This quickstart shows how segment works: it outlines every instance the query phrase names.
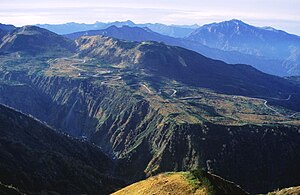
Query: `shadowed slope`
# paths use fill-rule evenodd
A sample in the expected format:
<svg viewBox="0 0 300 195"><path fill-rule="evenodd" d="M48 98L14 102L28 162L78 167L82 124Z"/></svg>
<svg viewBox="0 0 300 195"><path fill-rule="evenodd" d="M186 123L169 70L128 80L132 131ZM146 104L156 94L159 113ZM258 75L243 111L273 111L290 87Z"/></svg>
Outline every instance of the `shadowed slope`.
<svg viewBox="0 0 300 195"><path fill-rule="evenodd" d="M0 105L0 162L0 181L6 184L10 184L27 193L56 192L64 194L97 193L107 194L112 191L117 189L125 183L110 176L113 172L113 162L97 148L87 143L72 139L56 132L43 124L21 113Z"/></svg>

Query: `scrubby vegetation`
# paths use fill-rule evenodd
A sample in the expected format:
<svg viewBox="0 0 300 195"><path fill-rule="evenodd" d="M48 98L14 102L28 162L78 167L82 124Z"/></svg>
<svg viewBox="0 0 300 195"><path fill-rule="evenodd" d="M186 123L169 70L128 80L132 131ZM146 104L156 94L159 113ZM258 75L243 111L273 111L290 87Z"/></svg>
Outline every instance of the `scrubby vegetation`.
<svg viewBox="0 0 300 195"><path fill-rule="evenodd" d="M195 186L195 188L203 188L203 186L206 190L208 195L215 195L217 194L217 190L216 192L215 188L207 176L209 175L203 170L201 169L195 169L197 170L193 170L190 172L186 173L186 177L188 181L191 185Z"/></svg>

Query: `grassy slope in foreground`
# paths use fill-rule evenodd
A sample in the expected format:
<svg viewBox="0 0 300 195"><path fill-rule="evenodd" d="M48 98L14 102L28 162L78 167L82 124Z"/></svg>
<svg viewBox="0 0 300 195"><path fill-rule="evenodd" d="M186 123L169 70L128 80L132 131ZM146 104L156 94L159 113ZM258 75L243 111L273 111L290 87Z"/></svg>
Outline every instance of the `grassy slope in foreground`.
<svg viewBox="0 0 300 195"><path fill-rule="evenodd" d="M197 170L198 171L184 172L173 172L161 174L136 183L126 187L112 194L115 195L124 195L128 194L135 195L142 195L153 194L157 195L174 194L188 195L192 194L197 195L204 195L235 194L243 195L248 193L243 190L238 186L217 176L207 173L203 171Z"/></svg>
<svg viewBox="0 0 300 195"><path fill-rule="evenodd" d="M299 195L300 193L300 186L296 186L298 187L293 187L287 188L280 190L279 190L272 192L271 192L266 195Z"/></svg>

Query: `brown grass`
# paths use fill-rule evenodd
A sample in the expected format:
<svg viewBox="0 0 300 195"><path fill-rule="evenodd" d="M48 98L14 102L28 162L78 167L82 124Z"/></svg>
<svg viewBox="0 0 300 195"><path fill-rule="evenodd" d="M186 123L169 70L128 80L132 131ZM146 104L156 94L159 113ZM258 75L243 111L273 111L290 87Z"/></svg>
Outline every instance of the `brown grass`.
<svg viewBox="0 0 300 195"><path fill-rule="evenodd" d="M300 193L300 186L296 187L293 187L280 190L273 192L267 194L269 195L299 195Z"/></svg>
<svg viewBox="0 0 300 195"><path fill-rule="evenodd" d="M180 173L167 173L158 175L147 179L136 183L126 187L112 194L115 195L129 195L127 194L134 195L179 195L177 194L184 195L192 195L190 194L199 195L204 195L208 194L205 188L201 188L197 189L187 181L186 176L185 178L184 173L178 172Z"/></svg>

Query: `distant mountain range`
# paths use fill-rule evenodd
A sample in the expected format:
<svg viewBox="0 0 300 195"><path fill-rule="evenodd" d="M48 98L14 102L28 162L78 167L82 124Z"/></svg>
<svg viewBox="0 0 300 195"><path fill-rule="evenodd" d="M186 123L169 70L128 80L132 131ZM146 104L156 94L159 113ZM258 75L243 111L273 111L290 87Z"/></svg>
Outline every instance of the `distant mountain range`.
<svg viewBox="0 0 300 195"><path fill-rule="evenodd" d="M243 22L239 20L232 20L219 23L214 23L205 25L197 29L187 37L187 39L197 41L203 44L212 48L216 48L227 51L236 51L247 54L259 56L264 56L275 59L282 59L287 58L287 55L291 55L291 49L294 49L300 47L300 37L295 35L289 34L283 31L272 28L271 27L263 28L252 26Z"/></svg>
<svg viewBox="0 0 300 195"><path fill-rule="evenodd" d="M158 24L136 24L129 20L128 21L107 23L97 22L94 24L86 24L70 23L58 25L37 25L51 31L62 34L70 31L75 33L66 34L65 37L75 39L81 36L103 35L131 41L154 41L163 42L169 45L180 46L197 52L210 58L221 60L227 63L234 64L248 64L266 73L281 76L295 76L300 75L300 40L299 36L286 33L286 32L269 27L257 27L249 25L239 20L233 20L217 23L208 24L200 27L196 25L186 26L182 26ZM16 28L12 25L8 25L0 24L0 38L3 45L7 40L4 36Z"/></svg>
<svg viewBox="0 0 300 195"><path fill-rule="evenodd" d="M76 23L56 24L58 25L48 24L39 24L35 25L38 26L42 28L45 28L58 34L68 34L80 31L95 30L105 29L111 26L115 26L120 27L124 26L137 27L146 27L150 29L155 32L159 33L163 35L166 35L174 37L184 37L188 35L200 26L196 25L167 25L158 23L152 24L153 23L137 24L129 20L121 22L118 22L120 21L105 23L101 22L97 22L93 24Z"/></svg>
<svg viewBox="0 0 300 195"><path fill-rule="evenodd" d="M236 51L241 53L273 59L283 60L282 66L287 69L287 74L293 74L300 75L300 37L295 35L289 34L283 31L274 29L270 27L262 28L249 25L239 20L232 20L219 23L208 24L201 27L196 30L187 37L188 40L193 40L212 48L220 49L226 51Z"/></svg>
<svg viewBox="0 0 300 195"><path fill-rule="evenodd" d="M176 38L160 34L152 31L151 29L147 28L134 27L124 26L120 27L112 26L106 29L100 30L95 30L78 32L66 35L64 36L71 39L76 39L81 36L85 36L102 35L130 41L152 41L163 42L169 45L180 46L197 52L208 57L224 61L228 63L235 64L248 64L264 72L275 75L283 76L296 74L299 68L298 66L293 68L297 70L290 70L289 67L284 66L284 60L280 59L271 59L263 56L259 56L248 54L243 53L236 51L225 51L221 49L217 48L212 48L207 46L196 40L188 38Z"/></svg>

